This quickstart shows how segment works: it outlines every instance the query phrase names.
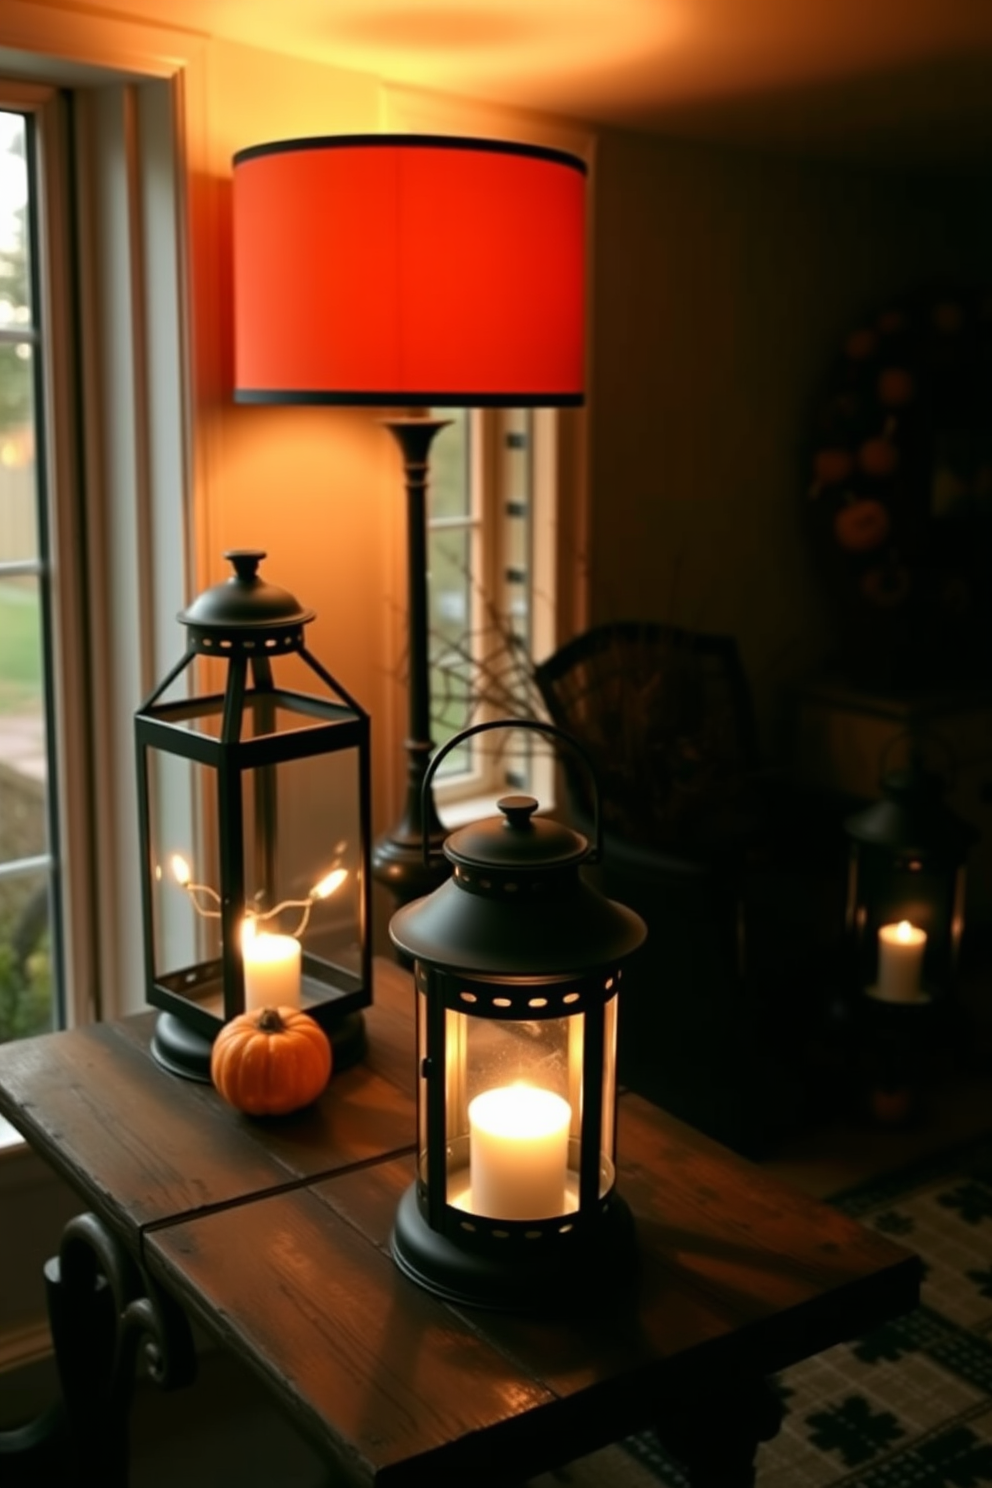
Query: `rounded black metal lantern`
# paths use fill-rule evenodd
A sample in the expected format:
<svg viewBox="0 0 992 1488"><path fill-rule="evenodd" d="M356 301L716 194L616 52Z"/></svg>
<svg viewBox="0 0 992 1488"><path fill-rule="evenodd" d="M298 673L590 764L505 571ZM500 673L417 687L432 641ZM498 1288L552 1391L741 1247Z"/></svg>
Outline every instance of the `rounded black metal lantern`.
<svg viewBox="0 0 992 1488"><path fill-rule="evenodd" d="M846 928L854 959L856 986L876 1000L888 1003L933 1002L937 1004L952 992L958 967L964 926L967 853L979 834L952 812L943 799L944 780L940 774L926 768L918 743L913 743L905 769L887 770L883 757L880 799L846 819L844 825L850 844Z"/></svg>
<svg viewBox="0 0 992 1488"><path fill-rule="evenodd" d="M264 552L228 551L234 575L200 595L177 617L187 628L187 652L135 714L147 1000L161 1009L152 1044L157 1060L175 1073L208 1081L211 1045L223 1024L247 1008L295 1004L314 1017L331 1036L338 1067L358 1058L365 1043L362 1009L371 1002L370 895L370 729L368 716L306 648L303 628L315 617L290 594L257 574ZM209 658L225 670L224 688L198 697L190 691L191 665ZM319 679L320 692L304 692L275 681L276 664Z"/></svg>
<svg viewBox="0 0 992 1488"><path fill-rule="evenodd" d="M646 926L636 913L598 894L579 873L601 850L597 791L594 848L583 835L536 813L537 802L529 796L509 796L497 802L501 815L454 832L443 845L452 876L434 892L396 911L388 927L395 946L413 960L417 1000L418 1133L417 1177L398 1209L392 1240L393 1258L411 1279L449 1300L498 1308L546 1307L588 1296L592 1276L598 1288L631 1275L634 1239L632 1215L616 1191L616 1049L618 996L625 962L645 939ZM509 720L468 728L433 756L425 786L447 752L469 736L494 728L531 728L558 737L578 752L595 783L593 768L577 743L551 725Z"/></svg>

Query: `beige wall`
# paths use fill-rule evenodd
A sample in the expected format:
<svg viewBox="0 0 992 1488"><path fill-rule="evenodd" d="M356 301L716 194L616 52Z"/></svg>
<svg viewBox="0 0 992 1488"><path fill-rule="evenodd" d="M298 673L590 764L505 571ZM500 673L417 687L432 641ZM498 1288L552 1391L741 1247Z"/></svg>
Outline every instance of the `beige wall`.
<svg viewBox="0 0 992 1488"><path fill-rule="evenodd" d="M278 139L331 133L375 131L379 126L380 96L377 79L216 41L201 59L187 97L191 175L189 220L194 356L194 587L201 589L231 572L221 555L228 547L260 547L269 554L262 573L317 611L307 642L321 661L373 716L375 829L382 830L395 815L395 751L388 742L394 730L401 734L403 698L390 657L395 654L395 631L404 611L401 559L405 509L399 461L391 439L368 413L312 408L245 407L234 405L230 275L230 204L233 154L246 146ZM273 285L273 313L278 313L278 285Z"/></svg>
<svg viewBox="0 0 992 1488"><path fill-rule="evenodd" d="M766 748L777 748L782 681L807 675L829 652L832 636L811 575L801 525L803 447L818 385L859 315L880 307L886 297L944 270L980 277L992 260L988 217L977 223L978 189L619 133L604 132L597 152L591 475L590 612L593 619L653 618L736 635L752 686Z"/></svg>

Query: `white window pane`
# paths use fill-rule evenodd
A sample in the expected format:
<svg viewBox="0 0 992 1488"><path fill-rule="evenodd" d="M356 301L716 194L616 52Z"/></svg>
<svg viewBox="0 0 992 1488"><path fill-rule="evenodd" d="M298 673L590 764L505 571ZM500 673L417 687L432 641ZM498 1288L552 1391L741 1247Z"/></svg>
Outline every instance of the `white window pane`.
<svg viewBox="0 0 992 1488"><path fill-rule="evenodd" d="M32 324L28 218L28 187L25 120L22 115L0 111L0 563L34 557L37 551L36 488L33 389Z"/></svg>
<svg viewBox="0 0 992 1488"><path fill-rule="evenodd" d="M39 347L32 316L31 218L36 211L26 163L30 137L26 116L0 110L0 1040L31 1035L53 1026L59 1001L56 992L52 905L54 850L49 838L53 817L49 765L44 604L47 563L42 545L41 490L36 455L39 445L39 411L35 404Z"/></svg>
<svg viewBox="0 0 992 1488"><path fill-rule="evenodd" d="M46 868L0 876L0 1042L44 1032L54 1026L55 995L50 914L50 876Z"/></svg>
<svg viewBox="0 0 992 1488"><path fill-rule="evenodd" d="M35 417L33 402L33 351L29 343L0 340L0 563L30 560L38 555L37 484Z"/></svg>
<svg viewBox="0 0 992 1488"><path fill-rule="evenodd" d="M23 763L27 757L44 756L44 711L43 654L38 579L25 575L0 579L0 722L4 743L0 760ZM42 763L32 763L31 770L43 770Z"/></svg>
<svg viewBox="0 0 992 1488"><path fill-rule="evenodd" d="M467 409L446 409L439 412L438 417L450 420L449 426L439 432L432 444L429 493L429 515L432 520L471 516L471 491L469 473L470 416Z"/></svg>
<svg viewBox="0 0 992 1488"><path fill-rule="evenodd" d="M430 534L429 545L430 584L429 588L431 689L434 742L440 748L471 722L472 641L470 636L472 591L470 571L471 535L465 528L443 528ZM441 765L440 775L461 774L471 768L471 745L466 745L452 752Z"/></svg>

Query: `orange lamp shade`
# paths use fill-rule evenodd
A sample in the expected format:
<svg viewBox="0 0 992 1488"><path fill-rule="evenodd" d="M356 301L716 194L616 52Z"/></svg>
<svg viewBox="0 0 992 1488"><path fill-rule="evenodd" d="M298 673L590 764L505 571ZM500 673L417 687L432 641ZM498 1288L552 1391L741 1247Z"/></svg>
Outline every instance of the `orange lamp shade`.
<svg viewBox="0 0 992 1488"><path fill-rule="evenodd" d="M244 149L234 157L233 206L236 401L242 402L336 403L385 405L415 402L426 406L561 405L582 403L584 386L585 164L564 152L497 141L413 135L342 135L277 142Z"/></svg>

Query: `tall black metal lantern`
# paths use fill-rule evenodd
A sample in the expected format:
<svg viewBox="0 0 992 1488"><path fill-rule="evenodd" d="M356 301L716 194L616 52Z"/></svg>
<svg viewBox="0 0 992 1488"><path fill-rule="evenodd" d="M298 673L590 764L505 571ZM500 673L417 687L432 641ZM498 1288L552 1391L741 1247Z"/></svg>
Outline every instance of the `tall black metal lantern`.
<svg viewBox="0 0 992 1488"><path fill-rule="evenodd" d="M303 629L314 616L289 593L263 580L257 571L264 552L226 552L235 575L199 595L177 618L187 627L187 652L135 714L147 999L161 1010L152 1045L158 1061L177 1074L208 1081L211 1043L223 1024L248 1007L297 1004L330 1034L338 1067L358 1058L365 1043L361 1009L371 1002L370 729L368 716L306 648ZM227 668L224 690L191 696L187 670L198 657L218 660ZM299 675L319 678L320 693L301 692L275 682L275 666L294 667Z"/></svg>
<svg viewBox="0 0 992 1488"><path fill-rule="evenodd" d="M579 873L601 850L597 793L594 846L572 829L535 814L537 802L529 796L509 796L497 802L501 815L462 829L449 836L443 848L454 872L437 890L394 913L389 932L398 949L413 959L417 1004L418 1136L417 1176L398 1209L392 1241L394 1260L411 1279L449 1300L497 1308L529 1308L565 1304L631 1274L634 1245L633 1218L616 1190L616 1048L618 995L625 962L646 937L640 916L594 891ZM472 735L493 728L531 728L559 738L576 750L596 780L585 752L557 728L531 722L505 721L468 728L434 755L424 787L448 751Z"/></svg>
<svg viewBox="0 0 992 1488"><path fill-rule="evenodd" d="M907 767L888 771L883 758L881 798L844 821L850 843L846 928L854 959L856 986L879 1001L892 1003L939 1002L953 992L964 926L967 853L979 834L952 812L943 799L943 778L926 768L918 742L911 745Z"/></svg>

